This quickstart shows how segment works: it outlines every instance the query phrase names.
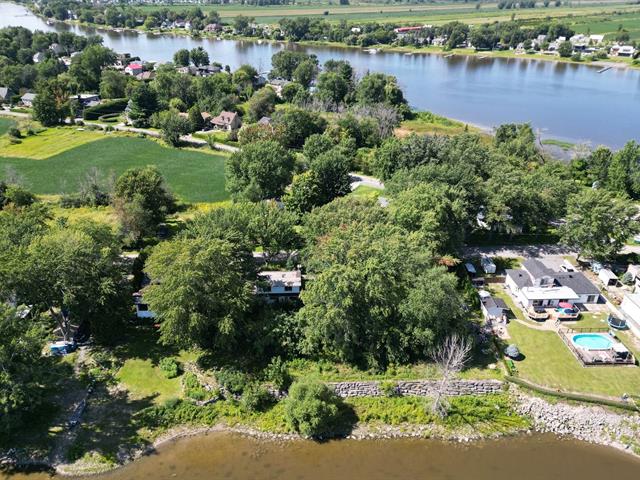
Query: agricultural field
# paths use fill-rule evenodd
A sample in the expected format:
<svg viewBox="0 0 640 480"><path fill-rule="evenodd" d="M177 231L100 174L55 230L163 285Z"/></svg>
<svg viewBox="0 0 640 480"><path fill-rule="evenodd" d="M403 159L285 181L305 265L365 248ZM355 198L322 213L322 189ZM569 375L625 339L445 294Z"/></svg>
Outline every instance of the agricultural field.
<svg viewBox="0 0 640 480"><path fill-rule="evenodd" d="M541 3L534 9L522 9L510 10L497 8L497 2L482 3L480 8L476 8L477 2L440 2L425 4L406 4L396 5L368 3L353 4L344 6L332 4L328 2L307 2L303 5L254 6L234 5L204 5L200 7L205 11L216 10L224 20L229 21L239 15L254 17L258 23L275 24L282 18L303 16L313 18L323 18L333 22L346 21L379 22L386 23L395 22L441 24L456 20L471 24L492 22L498 20L508 20L513 16L518 19L544 19L551 16L558 18L566 17L576 20L583 16L591 16L590 22L598 23L603 14L612 14L615 23L615 12L637 12L624 28L634 27L633 17L640 21L640 12L638 6L627 2L599 0L597 1L584 1L577 5L555 7L551 6L544 8ZM603 27L605 31L597 32L593 27L591 33L607 33L617 31L618 23ZM189 6L173 4L162 8L181 11ZM154 5L140 7L141 9L151 11L160 8Z"/></svg>
<svg viewBox="0 0 640 480"><path fill-rule="evenodd" d="M34 193L53 195L77 191L79 184L90 169L95 167L105 175L118 175L129 168L150 165L156 165L164 176L171 190L182 200L188 202L217 202L229 198L225 188L224 170L225 156L211 152L182 149L165 148L153 140L112 134L108 136L99 132L78 132L72 129L50 129L44 133L23 139L21 144L3 146L0 150L0 172L8 168L15 172ZM46 146L54 152L46 156Z"/></svg>

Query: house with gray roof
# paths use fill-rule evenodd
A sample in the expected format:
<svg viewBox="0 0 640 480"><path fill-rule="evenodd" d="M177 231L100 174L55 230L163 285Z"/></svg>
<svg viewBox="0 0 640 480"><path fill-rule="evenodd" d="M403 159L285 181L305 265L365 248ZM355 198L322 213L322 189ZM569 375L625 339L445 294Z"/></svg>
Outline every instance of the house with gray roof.
<svg viewBox="0 0 640 480"><path fill-rule="evenodd" d="M582 272L571 272L555 271L547 266L541 261L537 259L528 259L522 262L522 269L506 269L506 275L505 284L522 306L527 307L556 307L560 302L575 304L585 304L598 303L600 299L600 291Z"/></svg>
<svg viewBox="0 0 640 480"><path fill-rule="evenodd" d="M37 95L37 94L30 92L28 92L21 96L21 101L24 106L31 107Z"/></svg>

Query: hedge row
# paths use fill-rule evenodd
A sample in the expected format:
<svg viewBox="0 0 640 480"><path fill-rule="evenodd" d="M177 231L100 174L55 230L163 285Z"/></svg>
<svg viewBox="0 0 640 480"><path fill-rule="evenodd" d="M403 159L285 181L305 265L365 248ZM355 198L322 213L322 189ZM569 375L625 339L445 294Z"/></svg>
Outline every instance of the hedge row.
<svg viewBox="0 0 640 480"><path fill-rule="evenodd" d="M638 412L639 408L631 404L614 400L582 394L578 394L559 391L534 384L520 378L508 375L504 375L506 380L537 392L543 394L571 400L584 402L603 405L619 408L635 412Z"/></svg>
<svg viewBox="0 0 640 480"><path fill-rule="evenodd" d="M92 107L86 108L83 113L83 118L86 120L98 120L100 116L111 114L119 113L124 111L127 105L128 99L124 98L122 99L116 99L108 101Z"/></svg>

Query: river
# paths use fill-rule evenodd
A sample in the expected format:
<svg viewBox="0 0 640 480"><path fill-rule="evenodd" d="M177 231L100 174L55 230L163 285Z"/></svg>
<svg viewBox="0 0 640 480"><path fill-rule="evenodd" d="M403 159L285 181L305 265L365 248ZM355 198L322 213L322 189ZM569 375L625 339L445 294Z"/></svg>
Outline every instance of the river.
<svg viewBox="0 0 640 480"><path fill-rule="evenodd" d="M350 440L316 443L309 441L269 442L223 433L214 433L207 435L185 438L163 445L154 453L111 473L90 477L97 480L164 479L213 480L221 479L230 480L318 480L333 479L368 480L415 480L419 479L440 480L575 480L601 480L605 478L637 479L640 474L640 460L619 451L570 440L564 440L548 435L527 436L462 444L449 443L432 440ZM42 480L50 477L43 473L27 475L19 474L7 478L11 480Z"/></svg>
<svg viewBox="0 0 640 480"><path fill-rule="evenodd" d="M0 2L0 26L20 25L33 30L68 30L84 34L98 34L104 37L104 44L119 52L128 52L145 60L169 61L176 50L201 45L208 51L211 59L235 68L247 62L262 70L269 68L271 55L284 48L298 48L317 55L321 63L331 58L348 60L360 75L369 70L396 75L412 107L433 112L484 127L490 127L509 122L530 122L543 137L551 137L577 143L603 144L618 148L630 139L640 140L640 70L614 68L598 75L596 66L524 59L481 58L458 55L447 58L441 55L388 53L370 54L359 49L327 47L300 47L278 43L190 38L186 36L154 35L108 31L61 24L49 25L20 5Z"/></svg>

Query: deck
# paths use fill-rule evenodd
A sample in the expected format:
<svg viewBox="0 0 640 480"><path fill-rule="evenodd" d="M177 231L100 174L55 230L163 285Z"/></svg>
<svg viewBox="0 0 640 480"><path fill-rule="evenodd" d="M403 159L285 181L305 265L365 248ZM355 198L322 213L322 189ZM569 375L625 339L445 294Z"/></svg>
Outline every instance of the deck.
<svg viewBox="0 0 640 480"><path fill-rule="evenodd" d="M605 350L590 350L577 347L573 344L571 337L575 334L586 333L599 333L608 334L609 330L605 328L559 328L558 333L568 347L577 358L585 367L596 366L613 366L620 365L627 366L636 364L636 360L630 350L626 357L622 357L615 352L612 348ZM616 337L615 341L622 343Z"/></svg>

